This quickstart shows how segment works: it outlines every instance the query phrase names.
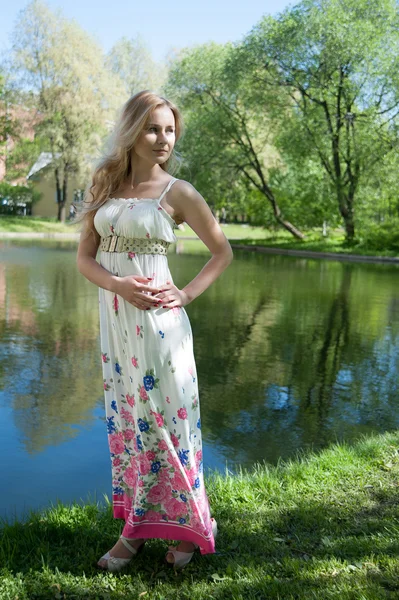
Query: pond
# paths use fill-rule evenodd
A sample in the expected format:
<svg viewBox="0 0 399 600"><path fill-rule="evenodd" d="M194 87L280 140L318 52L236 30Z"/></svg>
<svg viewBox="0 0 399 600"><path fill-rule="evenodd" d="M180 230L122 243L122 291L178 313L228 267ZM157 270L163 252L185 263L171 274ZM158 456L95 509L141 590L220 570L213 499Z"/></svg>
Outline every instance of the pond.
<svg viewBox="0 0 399 600"><path fill-rule="evenodd" d="M262 461L274 464L309 449L318 450L338 440L354 441L360 434L397 429L399 420L397 380L399 356L399 294L397 265L352 263L260 254L236 250L233 263L212 286L186 307L192 326L199 387L205 469L234 472ZM76 242L2 240L0 264L0 437L2 493L0 500L0 517L12 519L60 500L64 502L92 500L103 502L105 493L111 499L111 474L105 423L98 317L98 288L83 277L76 268ZM182 287L200 271L211 255L201 242L179 241L169 252L170 268L177 286Z"/></svg>

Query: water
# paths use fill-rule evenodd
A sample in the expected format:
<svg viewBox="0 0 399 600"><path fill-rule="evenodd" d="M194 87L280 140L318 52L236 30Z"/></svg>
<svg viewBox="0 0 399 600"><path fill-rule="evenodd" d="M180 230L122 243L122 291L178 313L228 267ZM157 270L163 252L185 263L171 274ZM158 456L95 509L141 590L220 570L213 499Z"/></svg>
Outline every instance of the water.
<svg viewBox="0 0 399 600"><path fill-rule="evenodd" d="M186 308L192 326L199 385L205 469L236 471L262 461L274 464L281 458L294 457L299 450L320 449L337 440L354 441L360 434L392 430L398 428L399 294L396 281L397 265L343 263L236 251L234 261L216 282ZM58 501L103 500L104 493L111 497L111 475L104 414L98 316L98 289L77 271L75 242L37 242L0 240L0 467L1 479L0 516L11 518ZM201 243L182 241L172 248L169 261L176 285L181 288L199 272L211 255Z"/></svg>

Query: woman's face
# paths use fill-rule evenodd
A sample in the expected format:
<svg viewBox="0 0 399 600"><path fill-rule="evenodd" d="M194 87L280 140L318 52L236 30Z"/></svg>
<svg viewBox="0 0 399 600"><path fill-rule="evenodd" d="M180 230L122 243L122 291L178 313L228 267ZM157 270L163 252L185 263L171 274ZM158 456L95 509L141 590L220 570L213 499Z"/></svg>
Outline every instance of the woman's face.
<svg viewBox="0 0 399 600"><path fill-rule="evenodd" d="M133 148L133 152L141 158L153 163L161 164L169 158L175 143L175 119L172 110L168 107L164 105L154 110Z"/></svg>

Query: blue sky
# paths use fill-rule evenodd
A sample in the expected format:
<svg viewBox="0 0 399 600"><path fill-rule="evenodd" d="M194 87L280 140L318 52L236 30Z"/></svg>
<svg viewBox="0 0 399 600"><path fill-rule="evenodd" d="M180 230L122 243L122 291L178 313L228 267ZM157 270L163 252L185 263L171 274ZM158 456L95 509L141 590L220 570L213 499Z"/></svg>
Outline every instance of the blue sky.
<svg viewBox="0 0 399 600"><path fill-rule="evenodd" d="M162 60L169 49L183 47L213 41L220 43L239 40L266 14L277 14L287 6L296 4L296 1L276 0L205 0L200 1L186 0L154 0L135 3L118 0L103 2L91 0L69 0L67 3L59 0L50 0L45 3L52 8L61 8L64 15L77 21L84 30L93 35L106 51L121 37L135 37L139 32L147 44L155 60ZM10 35L14 28L19 11L27 6L27 1L14 0L13 2L2 2L0 49L2 53L10 46Z"/></svg>

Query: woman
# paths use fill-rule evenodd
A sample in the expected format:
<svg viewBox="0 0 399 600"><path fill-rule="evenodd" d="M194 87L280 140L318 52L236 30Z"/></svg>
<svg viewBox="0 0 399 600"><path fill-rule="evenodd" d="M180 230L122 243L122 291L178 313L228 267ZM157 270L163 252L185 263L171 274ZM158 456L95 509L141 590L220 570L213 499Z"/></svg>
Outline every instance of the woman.
<svg viewBox="0 0 399 600"><path fill-rule="evenodd" d="M77 258L78 271L99 287L101 349L108 436L112 464L114 517L126 519L122 535L116 543L97 563L101 568L112 571L120 570L144 545L147 538L158 538L181 541L176 548L170 545L165 560L179 569L189 562L196 548L203 554L215 552L216 521L211 517L203 476L202 445L198 387L191 326L184 308L210 286L233 260L231 247L203 198L190 183L171 177L170 172L179 159L174 148L182 133L182 117L176 105L146 89L130 98L123 107L111 139L110 148L95 169L91 185L86 192L84 209L77 218L83 223ZM181 290L174 285L167 261L167 247L177 240L173 228L185 221L209 247L212 257L196 277ZM95 260L100 247L100 264Z"/></svg>

